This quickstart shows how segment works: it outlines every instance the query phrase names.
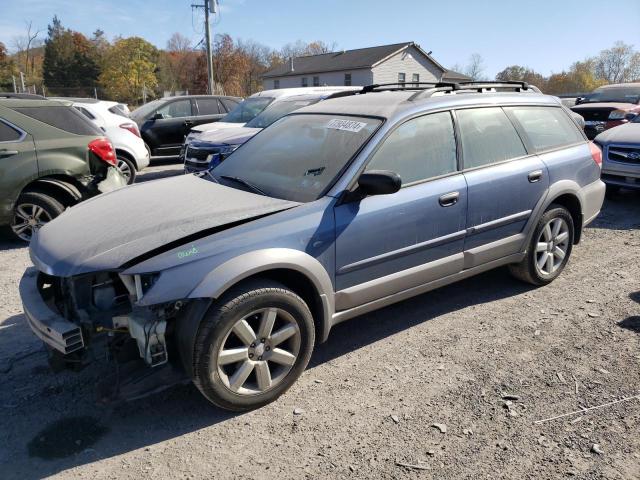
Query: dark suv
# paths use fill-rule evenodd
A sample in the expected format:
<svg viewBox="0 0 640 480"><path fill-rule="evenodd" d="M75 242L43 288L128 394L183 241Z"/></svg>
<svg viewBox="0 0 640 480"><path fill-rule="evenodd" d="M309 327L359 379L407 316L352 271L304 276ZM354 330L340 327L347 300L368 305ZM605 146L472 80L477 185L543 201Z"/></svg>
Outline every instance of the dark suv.
<svg viewBox="0 0 640 480"><path fill-rule="evenodd" d="M201 124L215 122L224 116L243 99L237 97L223 96L199 95L201 96L189 96L171 97L155 100L144 105L133 111L130 116L138 125L143 139L149 150L151 156L157 157L164 156L177 156L186 136L192 127Z"/></svg>
<svg viewBox="0 0 640 480"><path fill-rule="evenodd" d="M71 206L88 197L125 185L126 181L116 168L116 157L114 149L102 132L67 102L20 98L0 99L0 225L9 224L17 238L28 241L36 230Z"/></svg>

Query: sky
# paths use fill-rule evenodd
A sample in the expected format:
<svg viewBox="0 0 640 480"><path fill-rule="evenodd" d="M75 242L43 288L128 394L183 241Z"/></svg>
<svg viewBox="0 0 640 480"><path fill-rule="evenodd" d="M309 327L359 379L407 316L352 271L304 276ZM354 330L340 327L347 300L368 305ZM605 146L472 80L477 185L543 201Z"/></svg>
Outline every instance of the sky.
<svg viewBox="0 0 640 480"><path fill-rule="evenodd" d="M573 62L591 56L621 40L640 49L640 0L538 0L534 2L465 0L446 1L406 0L395 2L376 0L324 0L320 1L290 0L219 0L220 10L213 26L214 33L228 33L234 38L251 39L276 49L295 40L322 40L330 44L335 43L340 50L411 41L416 42L444 66L465 65L473 53L479 53L484 59L485 75L491 77L508 65L525 65L545 75L567 69ZM100 27L110 40L116 36L141 36L162 49L173 32L180 32L197 44L203 37L203 11L192 12L191 4L203 1L195 0L0 0L0 40L11 50L16 36L25 34L25 21L31 20L43 38L53 15L57 14L64 26L88 35Z"/></svg>

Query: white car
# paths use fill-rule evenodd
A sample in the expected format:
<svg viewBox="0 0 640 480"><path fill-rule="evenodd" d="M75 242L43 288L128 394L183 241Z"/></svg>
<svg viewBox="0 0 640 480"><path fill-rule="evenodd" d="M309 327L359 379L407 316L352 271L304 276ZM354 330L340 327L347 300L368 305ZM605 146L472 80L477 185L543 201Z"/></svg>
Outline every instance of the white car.
<svg viewBox="0 0 640 480"><path fill-rule="evenodd" d="M58 98L62 100L67 100L73 102L73 106L88 118L102 130L114 146L118 162L118 167L126 178L129 185L135 181L137 172L148 166L150 161L150 155L141 137L137 124L128 118L126 111L126 106L117 102L99 100L88 98Z"/></svg>
<svg viewBox="0 0 640 480"><path fill-rule="evenodd" d="M215 131L223 129L241 127L263 112L267 107L274 103L285 99L289 97L301 95L331 93L350 90L359 90L363 87L351 87L328 86L324 87L307 87L289 88L270 90L266 90L255 93L240 103L218 122L203 124L193 127L185 139L185 144L181 151L181 159L184 160L184 154L187 145L205 132Z"/></svg>

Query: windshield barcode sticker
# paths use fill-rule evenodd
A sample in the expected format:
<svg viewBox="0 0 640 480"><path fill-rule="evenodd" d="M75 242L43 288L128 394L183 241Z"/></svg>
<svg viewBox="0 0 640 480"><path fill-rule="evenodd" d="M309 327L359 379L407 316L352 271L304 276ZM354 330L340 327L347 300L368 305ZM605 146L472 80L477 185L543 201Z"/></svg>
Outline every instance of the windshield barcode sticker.
<svg viewBox="0 0 640 480"><path fill-rule="evenodd" d="M328 122L326 126L327 128L340 130L353 132L356 133L363 129L368 124L356 121L339 119L333 119Z"/></svg>

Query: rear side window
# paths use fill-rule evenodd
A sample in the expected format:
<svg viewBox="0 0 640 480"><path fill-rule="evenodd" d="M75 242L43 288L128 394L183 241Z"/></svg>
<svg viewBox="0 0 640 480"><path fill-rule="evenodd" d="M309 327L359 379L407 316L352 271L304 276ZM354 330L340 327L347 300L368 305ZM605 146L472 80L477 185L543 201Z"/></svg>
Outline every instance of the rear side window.
<svg viewBox="0 0 640 480"><path fill-rule="evenodd" d="M76 106L73 108L75 108L91 120L95 120L95 116L85 108L83 107Z"/></svg>
<svg viewBox="0 0 640 480"><path fill-rule="evenodd" d="M227 111L231 111L234 108L240 103L240 101L235 99L229 98L221 98L220 100L223 104Z"/></svg>
<svg viewBox="0 0 640 480"><path fill-rule="evenodd" d="M527 154L524 146L512 123L501 108L481 108L457 111L458 122L461 133L464 162L464 168L468 169L497 163L514 158L523 156Z"/></svg>
<svg viewBox="0 0 640 480"><path fill-rule="evenodd" d="M451 173L457 170L456 148L453 124L450 112L443 112L423 116L407 121L390 134L380 148L374 155L366 170L389 170L399 174L404 185Z"/></svg>
<svg viewBox="0 0 640 480"><path fill-rule="evenodd" d="M36 107L15 107L13 110L64 131L78 135L83 135L94 136L103 134L94 125L79 112L72 107L60 106L40 106Z"/></svg>
<svg viewBox="0 0 640 480"><path fill-rule="evenodd" d="M0 122L0 142L14 142L20 139L22 135L20 132L8 125L1 121Z"/></svg>
<svg viewBox="0 0 640 480"><path fill-rule="evenodd" d="M554 107L526 107L510 107L505 109L513 114L514 116L522 126L528 138L536 151L541 151L573 144L584 141L583 137L578 130L576 125L566 114L562 109Z"/></svg>
<svg viewBox="0 0 640 480"><path fill-rule="evenodd" d="M213 98L214 99L197 99L197 103L198 107L199 115L209 115L216 114L225 113L224 110L220 111L220 108L217 99Z"/></svg>

